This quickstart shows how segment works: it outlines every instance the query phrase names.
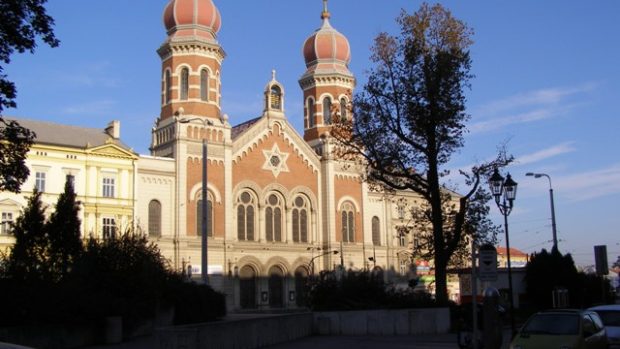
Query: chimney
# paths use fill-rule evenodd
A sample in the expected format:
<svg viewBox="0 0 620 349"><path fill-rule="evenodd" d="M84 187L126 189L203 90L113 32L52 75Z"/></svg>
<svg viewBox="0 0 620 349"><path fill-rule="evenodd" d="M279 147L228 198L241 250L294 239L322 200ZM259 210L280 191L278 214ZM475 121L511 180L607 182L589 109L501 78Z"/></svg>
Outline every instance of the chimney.
<svg viewBox="0 0 620 349"><path fill-rule="evenodd" d="M108 125L105 130L106 133L111 137L117 141L120 137L120 121L116 120L112 120Z"/></svg>

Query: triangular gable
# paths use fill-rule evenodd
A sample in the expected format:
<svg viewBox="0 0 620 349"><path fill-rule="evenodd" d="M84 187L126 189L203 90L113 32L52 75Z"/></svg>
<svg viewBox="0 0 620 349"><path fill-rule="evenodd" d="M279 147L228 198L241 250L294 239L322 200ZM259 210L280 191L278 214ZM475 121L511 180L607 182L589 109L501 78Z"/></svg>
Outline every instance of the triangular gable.
<svg viewBox="0 0 620 349"><path fill-rule="evenodd" d="M121 158L127 158L137 160L138 156L134 153L123 148L113 143L108 143L103 145L87 149L86 153L92 154L110 157Z"/></svg>
<svg viewBox="0 0 620 349"><path fill-rule="evenodd" d="M9 198L5 198L5 199L0 200L0 207L14 207L21 208L22 206L23 205L18 202Z"/></svg>
<svg viewBox="0 0 620 349"><path fill-rule="evenodd" d="M274 127L278 127L283 135L284 139L289 145L293 147L296 156L300 156L304 162L315 172L320 171L320 158L306 142L296 131L292 125L284 118L272 118L264 117L254 123L241 134L233 141L233 162L239 161L251 151L259 146L262 142L268 138ZM278 150L271 149L268 151L277 152Z"/></svg>

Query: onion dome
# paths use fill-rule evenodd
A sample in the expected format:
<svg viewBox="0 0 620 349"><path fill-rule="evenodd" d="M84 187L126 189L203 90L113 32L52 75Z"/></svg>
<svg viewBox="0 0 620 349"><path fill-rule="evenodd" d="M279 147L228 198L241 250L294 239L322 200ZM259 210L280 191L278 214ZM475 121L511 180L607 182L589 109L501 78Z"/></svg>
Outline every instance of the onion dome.
<svg viewBox="0 0 620 349"><path fill-rule="evenodd" d="M324 0L324 8L320 18L323 20L322 26L307 38L303 46L303 54L307 68L326 69L330 68L338 70L344 70L348 72L348 65L350 61L351 55L349 42L345 36L332 27L329 21L330 14L327 8L327 0Z"/></svg>
<svg viewBox="0 0 620 349"><path fill-rule="evenodd" d="M215 40L217 34L221 27L221 15L212 0L170 0L164 10L163 19L167 32L170 37L190 37L197 36L202 38Z"/></svg>

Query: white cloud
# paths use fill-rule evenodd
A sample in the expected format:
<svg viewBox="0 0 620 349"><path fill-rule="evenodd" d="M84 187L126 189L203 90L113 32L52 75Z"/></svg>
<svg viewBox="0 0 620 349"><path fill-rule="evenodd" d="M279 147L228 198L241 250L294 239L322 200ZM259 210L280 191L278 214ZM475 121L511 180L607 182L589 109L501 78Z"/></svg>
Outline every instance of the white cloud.
<svg viewBox="0 0 620 349"><path fill-rule="evenodd" d="M98 101L95 101L84 103L67 106L63 108L62 112L66 114L77 115L83 116L86 115L94 115L111 114L114 108L117 104L117 102L112 100L102 100Z"/></svg>
<svg viewBox="0 0 620 349"><path fill-rule="evenodd" d="M564 115L582 105L583 103L575 102L577 96L591 91L596 88L597 84L593 83L588 83L573 87L542 89L519 94L503 99L488 103L478 108L474 108L472 114L476 120L483 119L470 125L469 130L471 134L487 132L518 124L530 123L559 116ZM570 99L571 103L567 103Z"/></svg>
<svg viewBox="0 0 620 349"><path fill-rule="evenodd" d="M557 104L563 101L568 97L578 94L582 94L593 90L597 87L596 83L590 82L581 85L570 87L560 87L536 90L522 93L502 99L485 104L476 110L476 114L485 115L491 115L508 110L535 106Z"/></svg>
<svg viewBox="0 0 620 349"><path fill-rule="evenodd" d="M564 196L573 201L584 201L610 195L616 195L620 194L620 162L605 168L584 172L562 177L558 180L554 180L554 186L561 187Z"/></svg>
<svg viewBox="0 0 620 349"><path fill-rule="evenodd" d="M514 161L515 165L527 165L545 160L560 155L576 151L576 149L573 145L573 142L566 142L556 145L552 146L548 148L536 151L536 152L519 156Z"/></svg>

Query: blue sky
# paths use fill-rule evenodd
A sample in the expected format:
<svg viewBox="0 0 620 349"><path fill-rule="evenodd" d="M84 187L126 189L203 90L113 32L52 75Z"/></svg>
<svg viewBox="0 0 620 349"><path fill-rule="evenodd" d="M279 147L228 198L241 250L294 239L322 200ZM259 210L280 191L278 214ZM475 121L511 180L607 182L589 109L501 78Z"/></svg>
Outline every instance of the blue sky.
<svg viewBox="0 0 620 349"><path fill-rule="evenodd" d="M551 232L548 181L525 176L526 172L544 172L551 176L555 193L557 226L561 252L571 252L579 265L593 264L593 245L608 245L610 264L620 253L620 135L620 117L617 106L620 95L620 48L619 44L620 2L613 0L583 1L552 0L492 1L454 1L440 2L474 29L472 90L468 92L468 111L472 115L465 147L450 164L451 169L464 168L476 162L492 157L499 144L506 143L517 161L508 169L519 184L515 209L509 218L511 246L530 253L550 246ZM160 61L155 51L166 38L161 16L167 0L50 1L48 5L49 13L56 19L56 32L62 46L53 50L41 45L35 55L16 55L6 71L18 87L17 109L6 110L7 115L101 128L114 119L121 120L121 138L139 153L148 154L150 129L159 113ZM306 37L320 27L321 0L215 0L224 20L218 39L227 54L222 73L222 104L233 125L257 116L262 112L262 92L274 69L286 90L285 105L288 118L301 133L302 107L301 92L297 81L305 69L301 48ZM331 24L348 37L352 48L351 69L358 79L358 91L363 87L369 65L369 49L375 36L381 31L396 32L394 19L403 7L410 13L419 7L420 1L330 0ZM494 206L493 219L499 224L502 220Z"/></svg>

